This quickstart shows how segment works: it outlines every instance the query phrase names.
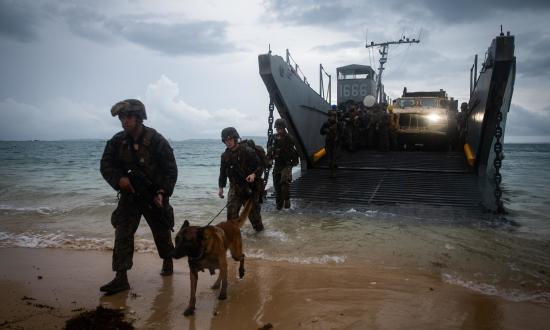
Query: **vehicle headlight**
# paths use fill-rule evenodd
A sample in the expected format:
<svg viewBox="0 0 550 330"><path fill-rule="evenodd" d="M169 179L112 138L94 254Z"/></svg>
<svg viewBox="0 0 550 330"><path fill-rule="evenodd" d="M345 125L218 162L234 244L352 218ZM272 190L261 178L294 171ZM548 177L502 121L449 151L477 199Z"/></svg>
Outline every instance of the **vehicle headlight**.
<svg viewBox="0 0 550 330"><path fill-rule="evenodd" d="M442 116L436 113L432 113L426 116L429 121L429 122L433 123L437 123L443 120Z"/></svg>

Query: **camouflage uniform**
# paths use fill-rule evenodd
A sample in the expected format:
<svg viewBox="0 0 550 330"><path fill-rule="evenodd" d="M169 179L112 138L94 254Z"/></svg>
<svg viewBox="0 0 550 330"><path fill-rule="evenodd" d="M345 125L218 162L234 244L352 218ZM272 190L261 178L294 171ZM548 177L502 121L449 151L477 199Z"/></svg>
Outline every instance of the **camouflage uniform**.
<svg viewBox="0 0 550 330"><path fill-rule="evenodd" d="M171 258L170 253L173 249L173 245L170 230L167 225L161 222L161 209L152 207L150 202L143 201L135 195L119 188L118 184L121 176L128 176L128 170L141 170L157 189L164 190L164 215L170 226L174 226L174 219L173 210L169 203L169 196L172 195L177 178L177 167L172 148L163 136L151 128L143 126L143 133L139 139L135 141L123 132L116 133L107 143L101 160L100 169L102 176L115 190L120 191L120 197L117 208L112 214L111 222L115 230L115 239L112 264L113 271L124 271L131 269L134 249L134 235L138 227L142 215L144 216L152 232L159 256L164 259ZM133 152L131 148L135 143L139 148Z"/></svg>
<svg viewBox="0 0 550 330"><path fill-rule="evenodd" d="M292 180L292 167L298 164L299 159L293 138L285 131L281 134L276 134L274 140L273 144L268 150L268 159L276 161L273 170L273 183L275 190L277 210L283 208L281 207L290 208L290 203L289 186Z"/></svg>
<svg viewBox="0 0 550 330"><path fill-rule="evenodd" d="M320 130L320 134L325 136L325 148L329 162L330 176L333 177L336 166L336 155L340 142L340 137L342 133L342 127L341 123L337 119L336 112L334 112L329 118L322 126Z"/></svg>
<svg viewBox="0 0 550 330"><path fill-rule="evenodd" d="M238 217L240 208L249 198L252 199L253 204L251 212L249 216L249 220L255 230L259 231L263 230L260 200L262 198L263 184L261 177L263 170L260 159L252 148L241 142L234 151L227 148L221 156L220 172L218 183L218 187L225 188L229 177L230 185L228 194L227 211L227 219L234 219ZM251 183L246 182L246 177L253 173L257 174L255 182Z"/></svg>

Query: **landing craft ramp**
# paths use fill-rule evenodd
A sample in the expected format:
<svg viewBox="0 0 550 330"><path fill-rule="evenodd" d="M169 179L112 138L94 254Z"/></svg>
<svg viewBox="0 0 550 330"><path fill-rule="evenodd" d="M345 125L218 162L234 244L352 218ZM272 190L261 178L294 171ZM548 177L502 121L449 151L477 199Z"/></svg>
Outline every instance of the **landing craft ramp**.
<svg viewBox="0 0 550 330"><path fill-rule="evenodd" d="M465 164L464 155L459 152L434 152L418 151L396 152L380 152L363 150L352 153L343 152L338 160L338 167L335 178L330 178L327 160L323 158L317 167L309 170L291 183L291 197L309 201L316 201L349 204L360 206L365 206L373 204L420 204L438 206L453 206L465 208L479 208L481 197L477 182L477 176L470 172Z"/></svg>

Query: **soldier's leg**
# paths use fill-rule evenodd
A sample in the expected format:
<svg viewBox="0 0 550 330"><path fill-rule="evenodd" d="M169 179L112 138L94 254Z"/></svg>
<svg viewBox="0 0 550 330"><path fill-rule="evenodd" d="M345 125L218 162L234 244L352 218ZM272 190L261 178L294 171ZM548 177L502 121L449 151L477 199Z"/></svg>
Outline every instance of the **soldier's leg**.
<svg viewBox="0 0 550 330"><path fill-rule="evenodd" d="M284 201L284 207L286 208L290 208L290 198L289 187L292 180L292 167L290 166L285 166L281 171L281 196Z"/></svg>
<svg viewBox="0 0 550 330"><path fill-rule="evenodd" d="M273 170L273 185L275 190L276 202L276 206L278 210L282 209L284 200L282 194L281 169L279 166L275 166Z"/></svg>
<svg viewBox="0 0 550 330"><path fill-rule="evenodd" d="M259 202L259 192L254 192L252 196L251 195L253 205L249 216L249 220L251 223L254 229L258 232L262 231L264 228L262 221L261 212L261 205Z"/></svg>
<svg viewBox="0 0 550 330"><path fill-rule="evenodd" d="M162 215L160 209L148 209L144 210L144 216L152 232L159 257L163 259L162 269L160 274L164 276L168 276L173 274L173 263L172 258L170 255L174 248L172 240L170 228L172 228L174 224L173 207L166 201L164 206L165 210L163 210L164 214ZM165 222L161 221L161 216L165 217Z"/></svg>
<svg viewBox="0 0 550 330"><path fill-rule="evenodd" d="M113 250L112 267L113 271L126 271L132 268L133 264L134 244L134 236L139 224L141 216L141 212L138 206L132 203L128 203L122 198L116 210L112 213L111 222L115 229L115 240Z"/></svg>
<svg viewBox="0 0 550 330"><path fill-rule="evenodd" d="M141 216L141 212L136 204L131 202L128 196L123 196L119 202L116 210L112 213L111 222L115 230L115 239L112 260L112 268L116 273L115 279L100 287L100 291L105 292L106 296L130 289L127 277L127 270L131 269L133 264L134 240L134 235L139 223Z"/></svg>
<svg viewBox="0 0 550 330"><path fill-rule="evenodd" d="M334 176L335 166L336 168L335 146L333 145L327 145L326 147L327 155L329 163L330 177L332 177Z"/></svg>
<svg viewBox="0 0 550 330"><path fill-rule="evenodd" d="M227 210L227 219L229 220L238 218L240 209L242 204L242 202L240 198L237 194L235 188L231 185L228 193Z"/></svg>

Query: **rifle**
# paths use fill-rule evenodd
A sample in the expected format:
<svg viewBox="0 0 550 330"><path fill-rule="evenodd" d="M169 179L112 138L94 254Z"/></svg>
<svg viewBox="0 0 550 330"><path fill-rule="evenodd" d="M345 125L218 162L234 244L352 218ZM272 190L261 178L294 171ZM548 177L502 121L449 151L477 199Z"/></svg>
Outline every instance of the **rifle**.
<svg viewBox="0 0 550 330"><path fill-rule="evenodd" d="M231 164L230 167L229 171L229 175L234 181L237 187L236 188L240 191L245 194L247 198L252 194L254 187L254 183L250 183L245 180L247 176L237 164Z"/></svg>
<svg viewBox="0 0 550 330"><path fill-rule="evenodd" d="M165 207L158 207L153 201L157 190L153 183L141 170L135 169L128 169L127 174L131 184L134 188L135 192L134 196L136 196L141 202L146 204L148 208L159 214L159 219L162 224L173 232L173 227L168 219Z"/></svg>

